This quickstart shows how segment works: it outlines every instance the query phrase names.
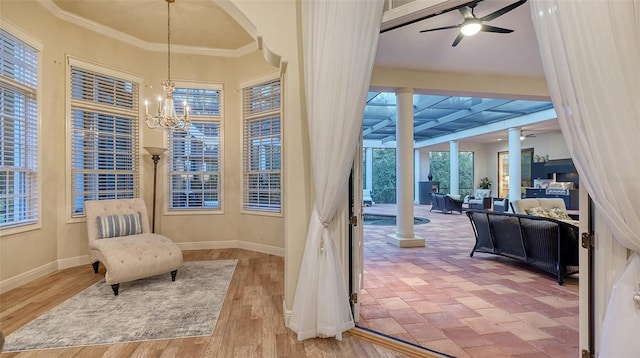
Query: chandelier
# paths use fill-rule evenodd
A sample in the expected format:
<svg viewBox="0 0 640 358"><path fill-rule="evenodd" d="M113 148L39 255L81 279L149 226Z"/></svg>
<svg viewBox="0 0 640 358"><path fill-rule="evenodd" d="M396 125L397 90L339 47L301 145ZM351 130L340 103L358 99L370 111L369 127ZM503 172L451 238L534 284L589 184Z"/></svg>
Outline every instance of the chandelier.
<svg viewBox="0 0 640 358"><path fill-rule="evenodd" d="M147 126L153 129L158 128L163 128L167 130L178 130L187 131L190 123L189 114L189 108L185 100L184 105L184 114L178 115L174 105L173 94L176 85L171 81L171 61L170 56L171 52L170 9L170 4L176 0L165 0L167 3L167 49L167 61L168 73L167 80L162 82L162 86L164 93L164 100L159 95L157 110L154 116L149 114L149 103L145 99L145 118Z"/></svg>

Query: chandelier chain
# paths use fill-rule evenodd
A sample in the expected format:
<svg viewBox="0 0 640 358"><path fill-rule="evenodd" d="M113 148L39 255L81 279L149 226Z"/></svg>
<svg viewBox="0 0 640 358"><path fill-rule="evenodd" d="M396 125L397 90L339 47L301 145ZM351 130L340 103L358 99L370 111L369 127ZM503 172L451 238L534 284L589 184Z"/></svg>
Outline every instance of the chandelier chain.
<svg viewBox="0 0 640 358"><path fill-rule="evenodd" d="M165 0L167 4L167 80L162 82L162 88L164 92L164 99L158 96L158 105L156 113L153 115L149 113L149 105L146 99L144 108L145 114L145 120L148 127L153 129L158 128L163 128L170 131L175 130L184 131L188 131L190 126L189 111L189 107L185 99L183 102L183 114L178 114L174 105L173 92L176 90L175 85L171 80L171 17L170 13L171 5L176 0Z"/></svg>

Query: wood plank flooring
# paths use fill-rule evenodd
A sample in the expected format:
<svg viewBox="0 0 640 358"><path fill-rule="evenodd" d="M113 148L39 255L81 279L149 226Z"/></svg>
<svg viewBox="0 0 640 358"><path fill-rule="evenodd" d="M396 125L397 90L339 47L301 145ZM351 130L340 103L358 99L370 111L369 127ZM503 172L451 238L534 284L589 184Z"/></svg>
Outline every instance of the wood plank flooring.
<svg viewBox="0 0 640 358"><path fill-rule="evenodd" d="M334 339L310 339L301 342L297 340L295 333L284 326L282 309L284 266L283 258L239 249L221 249L217 250L206 250L184 251L185 261L196 261L226 259L238 259L238 263L214 332L211 336L57 349L0 354L1 358L16 357L159 357L163 358L178 357L403 357L407 356L347 332L341 342ZM101 279L105 273L102 266L99 274L94 274L89 264L56 272L0 295L0 329L7 335Z"/></svg>

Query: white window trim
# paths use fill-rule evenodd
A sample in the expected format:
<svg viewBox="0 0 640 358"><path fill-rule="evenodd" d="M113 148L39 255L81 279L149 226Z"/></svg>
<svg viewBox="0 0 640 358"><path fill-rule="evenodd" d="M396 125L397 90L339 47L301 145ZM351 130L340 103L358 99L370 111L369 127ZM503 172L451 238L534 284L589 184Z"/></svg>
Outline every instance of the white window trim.
<svg viewBox="0 0 640 358"><path fill-rule="evenodd" d="M37 71L38 83L38 87L36 91L37 100L36 129L36 134L38 139L37 144L37 171L38 175L37 182L37 191L39 194L37 198L37 218L35 223L27 224L8 228L0 230L0 238L20 233L42 229L42 198L43 194L42 147L41 143L42 133L41 129L42 117L42 104L41 100L43 96L42 75L42 62L44 45L39 41L5 19L0 20L0 28L21 40L38 51L38 66Z"/></svg>
<svg viewBox="0 0 640 358"><path fill-rule="evenodd" d="M224 134L225 112L224 102L225 92L224 83L220 82L183 81L173 81L176 88L206 89L215 90L220 90L220 146L222 155L219 161L219 174L220 178L219 187L219 194L220 207L206 210L200 209L188 209L178 210L169 208L170 196L169 165L169 158L167 157L164 173L158 173L159 176L162 176L162 183L165 190L166 199L163 204L163 215L170 216L195 215L219 215L224 214L224 173L225 163ZM169 143L168 133L165 132L166 138L165 143Z"/></svg>
<svg viewBox="0 0 640 358"><path fill-rule="evenodd" d="M65 198L66 223L75 223L86 222L86 216L77 217L73 217L72 182L72 158L73 154L72 141L72 125L69 117L71 113L71 82L70 77L71 71L71 67L78 67L95 72L133 82L138 85L138 120L138 147L133 149L135 154L139 155L138 165L139 183L138 193L142 195L144 186L143 183L143 163L141 149L143 141L142 126L143 121L141 103L140 99L142 95L143 83L142 77L125 71L118 70L108 66L95 63L69 55L67 55L65 69L65 126L66 148L65 178L66 183Z"/></svg>
<svg viewBox="0 0 640 358"><path fill-rule="evenodd" d="M285 183L284 178L285 166L284 162L285 145L284 136L285 98L285 84L284 75L279 71L275 71L246 80L239 83L240 100L239 100L241 124L240 133L240 142L239 140L241 163L240 169L241 173L239 186L240 190L240 214L273 217L284 217L285 205L285 197L284 193ZM281 188L280 197L280 212L253 210L244 209L244 122L243 89L248 87L275 80L280 78L281 94L280 121L281 154L280 163L280 184Z"/></svg>

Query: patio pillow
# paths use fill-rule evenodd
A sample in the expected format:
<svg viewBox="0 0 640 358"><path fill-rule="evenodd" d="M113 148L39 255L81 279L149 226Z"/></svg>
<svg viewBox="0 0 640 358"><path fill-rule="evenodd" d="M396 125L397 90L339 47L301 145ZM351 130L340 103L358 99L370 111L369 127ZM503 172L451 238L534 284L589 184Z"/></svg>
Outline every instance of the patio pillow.
<svg viewBox="0 0 640 358"><path fill-rule="evenodd" d="M134 235L142 233L141 212L119 215L97 216L98 234L99 239L116 237Z"/></svg>
<svg viewBox="0 0 640 358"><path fill-rule="evenodd" d="M528 215L538 216L545 217L550 217L549 212L545 209L541 207L533 207L525 210Z"/></svg>
<svg viewBox="0 0 640 358"><path fill-rule="evenodd" d="M554 219L561 220L571 220L571 218L564 209L557 207L552 208L547 210L549 217Z"/></svg>
<svg viewBox="0 0 640 358"><path fill-rule="evenodd" d="M447 196L455 200L459 200L461 199L461 195L447 194Z"/></svg>

